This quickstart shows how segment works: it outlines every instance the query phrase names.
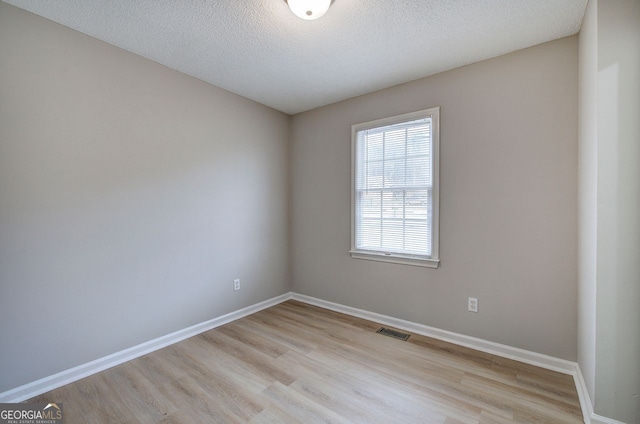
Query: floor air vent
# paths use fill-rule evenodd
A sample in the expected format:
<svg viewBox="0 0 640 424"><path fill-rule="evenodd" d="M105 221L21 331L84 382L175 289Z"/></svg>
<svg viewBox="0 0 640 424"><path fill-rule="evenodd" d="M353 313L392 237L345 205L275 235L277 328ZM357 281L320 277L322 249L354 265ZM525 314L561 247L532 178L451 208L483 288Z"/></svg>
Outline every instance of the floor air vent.
<svg viewBox="0 0 640 424"><path fill-rule="evenodd" d="M382 327L375 332L391 337L404 341L408 340L410 336L410 334L404 333L386 328Z"/></svg>

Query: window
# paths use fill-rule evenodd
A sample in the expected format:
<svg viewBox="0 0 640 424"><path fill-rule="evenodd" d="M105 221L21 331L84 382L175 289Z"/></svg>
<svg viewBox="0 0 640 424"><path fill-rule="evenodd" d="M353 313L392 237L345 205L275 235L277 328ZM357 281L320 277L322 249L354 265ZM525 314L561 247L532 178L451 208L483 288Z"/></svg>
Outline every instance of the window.
<svg viewBox="0 0 640 424"><path fill-rule="evenodd" d="M352 125L352 239L351 254L353 258L375 260L437 268L439 261L438 253L439 107L361 124Z"/></svg>

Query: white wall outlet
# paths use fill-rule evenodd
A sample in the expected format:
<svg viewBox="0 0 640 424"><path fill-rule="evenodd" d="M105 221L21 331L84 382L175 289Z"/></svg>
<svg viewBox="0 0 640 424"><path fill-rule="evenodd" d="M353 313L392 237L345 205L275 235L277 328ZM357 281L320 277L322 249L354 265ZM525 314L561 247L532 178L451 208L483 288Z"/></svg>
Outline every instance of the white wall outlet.
<svg viewBox="0 0 640 424"><path fill-rule="evenodd" d="M240 279L234 279L234 291L236 291L240 290Z"/></svg>
<svg viewBox="0 0 640 424"><path fill-rule="evenodd" d="M471 312L477 313L478 311L478 299L469 297L468 300L468 311Z"/></svg>

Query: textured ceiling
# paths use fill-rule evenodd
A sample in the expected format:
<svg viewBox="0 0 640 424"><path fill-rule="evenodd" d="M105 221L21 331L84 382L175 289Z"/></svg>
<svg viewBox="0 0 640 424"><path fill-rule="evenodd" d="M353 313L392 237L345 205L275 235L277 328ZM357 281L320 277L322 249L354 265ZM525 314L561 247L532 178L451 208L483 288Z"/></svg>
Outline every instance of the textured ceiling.
<svg viewBox="0 0 640 424"><path fill-rule="evenodd" d="M580 28L587 0L336 0L325 16L315 21L305 21L292 14L283 0L4 0L9 3L217 86L290 114L307 110L555 39L575 34Z"/></svg>

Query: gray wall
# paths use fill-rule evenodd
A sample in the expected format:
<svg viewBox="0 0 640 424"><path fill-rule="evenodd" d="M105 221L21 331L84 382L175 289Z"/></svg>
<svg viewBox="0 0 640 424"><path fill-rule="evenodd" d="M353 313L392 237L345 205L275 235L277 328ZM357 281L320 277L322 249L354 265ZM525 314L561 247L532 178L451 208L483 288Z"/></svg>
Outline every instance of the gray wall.
<svg viewBox="0 0 640 424"><path fill-rule="evenodd" d="M288 174L288 116L0 2L0 341L0 392L289 291ZM243 289L234 293L231 280L241 278Z"/></svg>
<svg viewBox="0 0 640 424"><path fill-rule="evenodd" d="M640 301L640 99L640 1L636 0L598 1L598 29L597 130L598 137L597 156L597 237L596 382L594 406L596 413L628 423L640 424L640 309L637 305Z"/></svg>
<svg viewBox="0 0 640 424"><path fill-rule="evenodd" d="M573 36L300 114L292 118L292 241L293 287L296 292L570 360L576 360L577 320L577 218L578 40ZM350 125L435 106L441 106L441 176L440 269L432 269L352 259L348 253L350 246ZM479 314L466 312L468 296L479 298Z"/></svg>

